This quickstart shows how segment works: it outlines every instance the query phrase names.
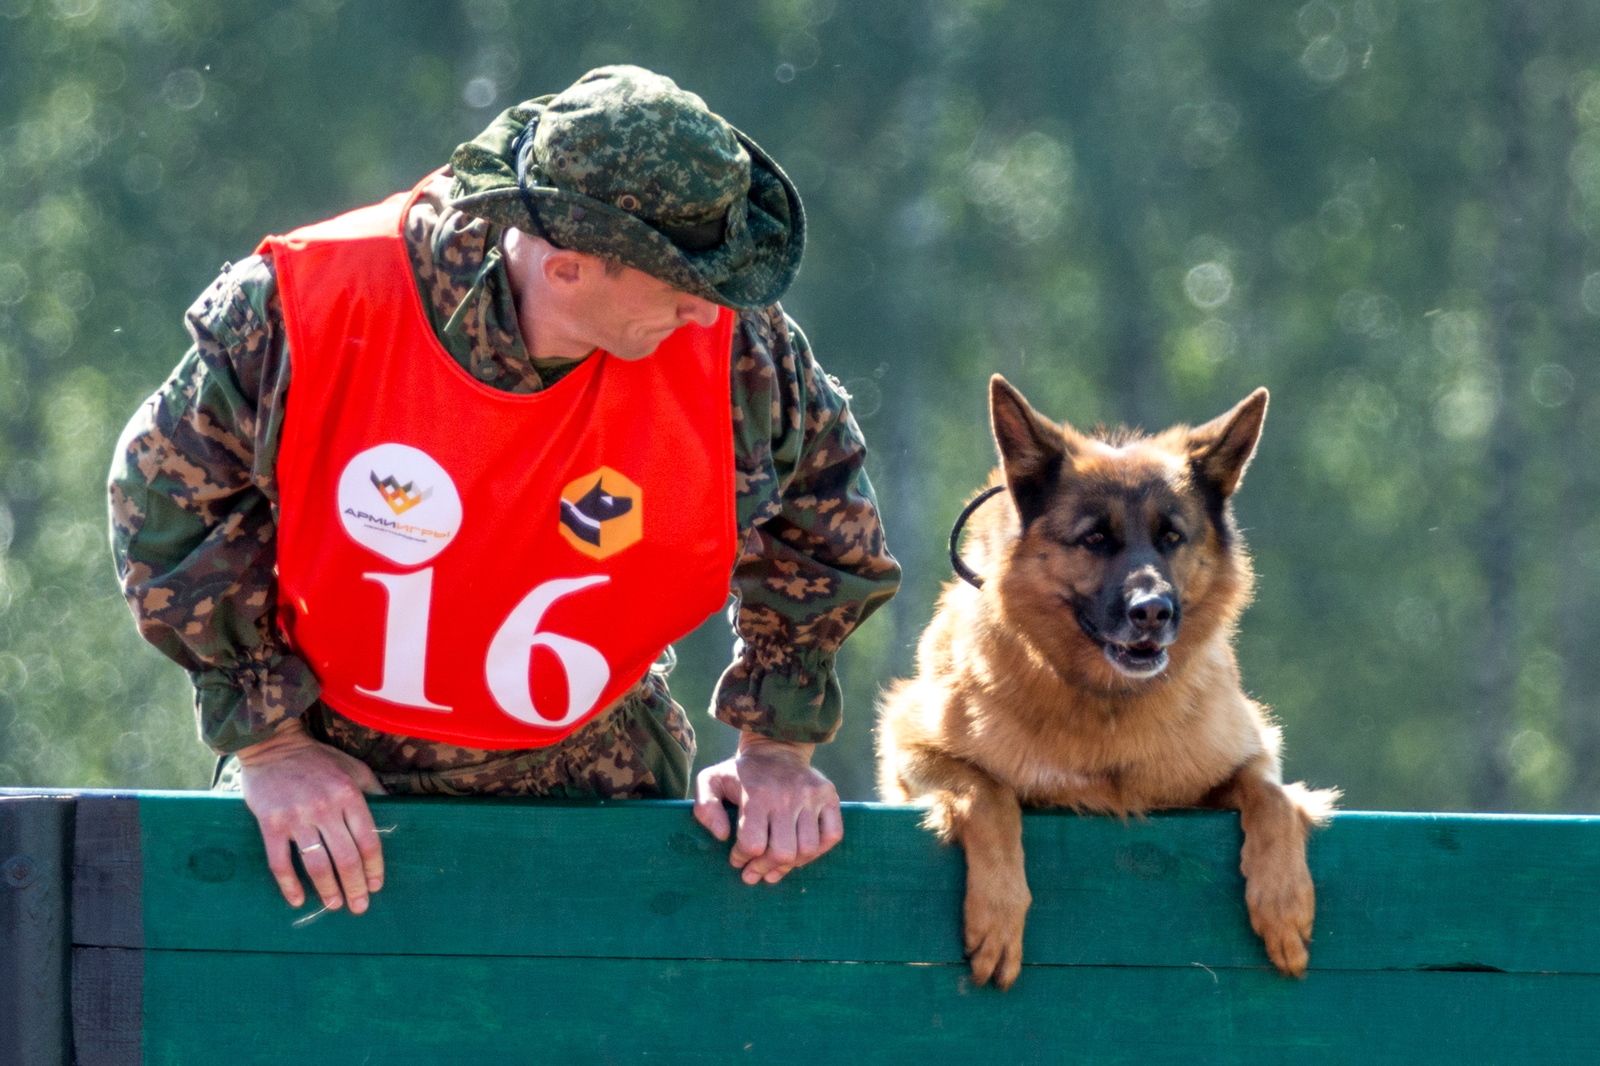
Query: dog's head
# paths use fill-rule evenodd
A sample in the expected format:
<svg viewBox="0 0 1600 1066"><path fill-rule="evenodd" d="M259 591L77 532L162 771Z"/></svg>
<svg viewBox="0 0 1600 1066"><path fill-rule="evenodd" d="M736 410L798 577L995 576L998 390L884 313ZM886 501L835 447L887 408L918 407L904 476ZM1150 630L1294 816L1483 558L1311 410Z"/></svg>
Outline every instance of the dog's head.
<svg viewBox="0 0 1600 1066"><path fill-rule="evenodd" d="M1008 624L1023 626L1063 673L1099 690L1124 691L1164 674L1170 664L1232 624L1250 596L1251 571L1228 506L1260 437L1268 402L1268 391L1260 388L1227 413L1199 427L1178 426L1151 437L1126 431L1084 433L1041 416L1016 389L998 375L991 379L991 417L1003 478L1014 512L1009 551L989 555L1003 565L997 588Z"/></svg>

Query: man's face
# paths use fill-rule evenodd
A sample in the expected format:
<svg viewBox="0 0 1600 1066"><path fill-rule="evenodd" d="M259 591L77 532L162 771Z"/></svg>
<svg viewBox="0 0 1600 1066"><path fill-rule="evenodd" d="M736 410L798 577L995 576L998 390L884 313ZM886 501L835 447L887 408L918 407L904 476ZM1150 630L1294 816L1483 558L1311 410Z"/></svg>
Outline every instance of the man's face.
<svg viewBox="0 0 1600 1066"><path fill-rule="evenodd" d="M637 360L651 355L668 336L682 325L692 322L705 326L715 324L720 307L711 301L677 290L665 282L634 268L623 266L620 271L609 273L600 268L588 271L573 316L595 346L626 360Z"/></svg>

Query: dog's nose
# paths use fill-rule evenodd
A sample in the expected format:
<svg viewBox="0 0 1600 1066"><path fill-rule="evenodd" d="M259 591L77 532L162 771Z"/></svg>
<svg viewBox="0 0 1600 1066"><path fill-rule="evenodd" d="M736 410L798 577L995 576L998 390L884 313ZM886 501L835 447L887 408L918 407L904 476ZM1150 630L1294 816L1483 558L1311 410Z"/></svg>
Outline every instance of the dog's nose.
<svg viewBox="0 0 1600 1066"><path fill-rule="evenodd" d="M1171 621L1174 615L1173 601L1166 595L1154 592L1135 592L1129 598L1127 608L1127 617L1136 628L1143 631L1157 630Z"/></svg>

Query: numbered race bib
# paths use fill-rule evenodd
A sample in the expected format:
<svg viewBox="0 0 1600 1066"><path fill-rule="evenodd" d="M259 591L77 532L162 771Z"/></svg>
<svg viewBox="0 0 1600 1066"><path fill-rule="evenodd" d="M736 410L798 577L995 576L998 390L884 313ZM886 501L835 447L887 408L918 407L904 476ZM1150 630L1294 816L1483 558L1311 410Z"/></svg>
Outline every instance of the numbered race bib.
<svg viewBox="0 0 1600 1066"><path fill-rule="evenodd" d="M294 648L312 667L332 708L372 728L477 748L526 748L553 744L611 706L640 679L662 650L723 605L737 552L729 361L734 315L725 309L713 327L683 326L646 360L624 361L598 351L551 388L531 395L510 395L475 382L440 345L427 321L400 233L414 192L262 243L276 268L290 347L292 377L277 468L280 496L278 543L280 621Z"/></svg>

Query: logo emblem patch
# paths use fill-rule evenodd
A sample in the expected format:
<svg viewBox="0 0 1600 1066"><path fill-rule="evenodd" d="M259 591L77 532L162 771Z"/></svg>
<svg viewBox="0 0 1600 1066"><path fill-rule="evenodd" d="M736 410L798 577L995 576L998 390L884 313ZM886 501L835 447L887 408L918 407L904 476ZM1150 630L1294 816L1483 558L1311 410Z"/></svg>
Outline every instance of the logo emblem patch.
<svg viewBox="0 0 1600 1066"><path fill-rule="evenodd" d="M642 490L632 481L610 467L602 467L569 483L561 492L559 521L561 534L575 549L592 558L603 559L642 540Z"/></svg>
<svg viewBox="0 0 1600 1066"><path fill-rule="evenodd" d="M400 515L428 498L432 493L432 488L415 491L415 483L399 484L393 476L387 476L380 480L375 470L369 473L372 482L395 515Z"/></svg>
<svg viewBox="0 0 1600 1066"><path fill-rule="evenodd" d="M426 562L441 552L455 537L462 522L462 503L452 479L439 463L420 449L396 443L385 443L361 452L349 461L339 479L337 504L344 529L358 544L399 565L412 566Z"/></svg>

